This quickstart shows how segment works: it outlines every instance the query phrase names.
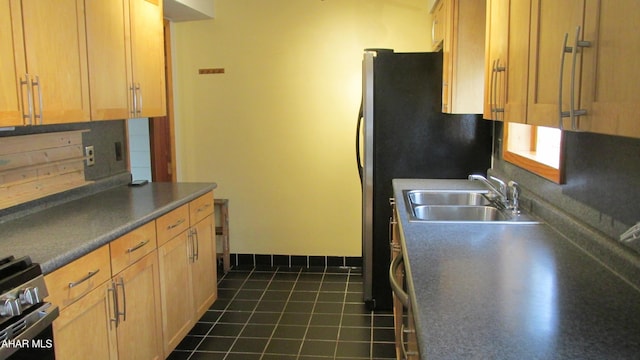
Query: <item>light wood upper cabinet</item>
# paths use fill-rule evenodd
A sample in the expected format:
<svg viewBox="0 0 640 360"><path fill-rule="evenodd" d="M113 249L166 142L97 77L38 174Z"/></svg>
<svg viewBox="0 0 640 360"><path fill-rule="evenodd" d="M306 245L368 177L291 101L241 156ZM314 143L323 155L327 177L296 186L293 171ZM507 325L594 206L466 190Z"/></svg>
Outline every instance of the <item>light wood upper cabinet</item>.
<svg viewBox="0 0 640 360"><path fill-rule="evenodd" d="M125 53L126 47L125 29L128 25L125 16L125 1L121 0L106 1L102 0L85 1L86 11L86 18L87 46L91 95L91 116L92 120L125 119L130 117L129 107L130 85L129 75L130 69Z"/></svg>
<svg viewBox="0 0 640 360"><path fill-rule="evenodd" d="M637 118L640 111L640 73L637 69L637 60L640 56L640 37L637 32L637 25L640 21L640 2L636 0L586 0L586 7L583 39L591 42L591 46L582 48L582 70L579 108L586 110L586 114L578 118L578 129L595 132L640 138L640 122Z"/></svg>
<svg viewBox="0 0 640 360"><path fill-rule="evenodd" d="M28 103L33 104L32 117L26 124L47 124L88 121L90 117L90 108L84 10L84 0L59 0L55 1L41 0L11 2L11 14L14 25L13 29L14 43L24 42L25 54L15 53L15 62L25 61L26 71L29 76L27 89L23 91L25 109L29 109ZM15 23L22 20L22 33ZM31 96L31 101L26 100Z"/></svg>
<svg viewBox="0 0 640 360"><path fill-rule="evenodd" d="M166 114L163 22L162 13L162 1L144 0L96 0L87 2L87 31L92 113L92 120L122 119L157 116L162 116Z"/></svg>
<svg viewBox="0 0 640 360"><path fill-rule="evenodd" d="M509 0L487 0L486 5L485 75L485 85L483 117L490 120L502 120L504 111L504 95L506 83L505 78L507 59L509 31Z"/></svg>
<svg viewBox="0 0 640 360"><path fill-rule="evenodd" d="M615 1L605 0L568 0L564 1L542 0L515 1L507 0L490 0L487 7L488 26L485 78L486 80L484 118L566 129L640 138L640 122L634 119L640 108L640 74L636 71L635 61L640 55L640 39L635 32L635 26L640 20L640 3L632 0Z"/></svg>
<svg viewBox="0 0 640 360"><path fill-rule="evenodd" d="M13 21L16 11L12 12L10 7L20 5L16 2L7 0L2 0L0 3L0 53L3 57L0 63L0 126L12 126L23 125L24 121L23 116L23 110L21 102L21 88L20 83L21 79L26 73L26 65L24 61L24 53L23 42L14 43L13 26L20 26L16 31L20 33L17 36L21 37L22 30L21 21ZM22 61L13 61L13 54L17 54L22 55Z"/></svg>
<svg viewBox="0 0 640 360"><path fill-rule="evenodd" d="M579 91L580 86L581 62L582 52L579 48L576 53L576 59L574 63L570 52L565 51L563 57L564 39L568 34L568 40L566 46L574 47L577 28L582 28L577 35L578 40L583 40L583 21L585 14L585 0L532 0L529 57L528 105L527 112L528 124L553 127L560 127L560 116L559 97L562 97L561 110L568 111L570 107L572 89L571 74L576 74L573 86L574 91ZM570 124L566 123L563 127L569 128ZM565 70L561 72L561 64ZM562 83L562 91L559 90Z"/></svg>
<svg viewBox="0 0 640 360"><path fill-rule="evenodd" d="M485 39L485 0L442 0L446 15L443 45L443 86L442 111L446 113L463 114L479 114L483 112L484 67Z"/></svg>
<svg viewBox="0 0 640 360"><path fill-rule="evenodd" d="M530 10L531 0L487 0L487 20L485 66L484 118L494 120L525 123L527 119L527 102L528 86Z"/></svg>
<svg viewBox="0 0 640 360"><path fill-rule="evenodd" d="M133 97L132 102L136 117L164 116L166 111L165 67L164 54L163 9L162 0L129 0L130 4L129 9L130 31L129 35L130 41L129 56L131 60L132 77L131 84Z"/></svg>

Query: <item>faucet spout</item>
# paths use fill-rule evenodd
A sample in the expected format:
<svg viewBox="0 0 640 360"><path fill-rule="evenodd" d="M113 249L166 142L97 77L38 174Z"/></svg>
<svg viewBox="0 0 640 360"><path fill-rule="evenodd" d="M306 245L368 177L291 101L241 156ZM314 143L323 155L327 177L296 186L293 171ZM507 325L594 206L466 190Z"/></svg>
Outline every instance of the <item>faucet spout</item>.
<svg viewBox="0 0 640 360"><path fill-rule="evenodd" d="M468 180L473 180L482 182L493 194L497 199L499 205L505 208L509 206L508 202L507 191L507 187L505 183L501 180L493 176L489 176L489 180L483 176L478 174L472 174L468 176ZM490 180L495 181L495 182L499 184L497 188Z"/></svg>

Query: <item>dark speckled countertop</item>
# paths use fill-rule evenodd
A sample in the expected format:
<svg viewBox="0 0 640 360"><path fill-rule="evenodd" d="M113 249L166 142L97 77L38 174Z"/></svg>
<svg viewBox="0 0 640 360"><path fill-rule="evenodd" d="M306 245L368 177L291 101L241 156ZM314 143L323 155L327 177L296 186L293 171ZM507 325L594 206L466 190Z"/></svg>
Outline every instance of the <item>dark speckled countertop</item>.
<svg viewBox="0 0 640 360"><path fill-rule="evenodd" d="M419 347L422 359L640 359L640 290L575 245L560 233L545 224L523 225L426 223L408 221L402 190L472 186L465 180L444 181L397 179L393 183L399 213L409 295L414 308Z"/></svg>
<svg viewBox="0 0 640 360"><path fill-rule="evenodd" d="M138 187L120 186L9 221L0 224L0 257L11 255L17 257L29 255L34 262L40 263L44 273L48 273L92 251L128 232L216 188L216 183L151 183Z"/></svg>

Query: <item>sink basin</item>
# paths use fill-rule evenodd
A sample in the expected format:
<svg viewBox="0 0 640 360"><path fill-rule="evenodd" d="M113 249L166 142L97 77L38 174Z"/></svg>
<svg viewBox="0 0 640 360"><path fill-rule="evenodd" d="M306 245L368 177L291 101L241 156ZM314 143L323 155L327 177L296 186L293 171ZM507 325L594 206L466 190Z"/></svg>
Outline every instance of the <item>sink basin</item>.
<svg viewBox="0 0 640 360"><path fill-rule="evenodd" d="M421 222L447 222L470 223L517 224L536 224L540 222L524 213L515 214L501 207L497 207L496 203L490 201L489 192L485 190L422 190L414 189L403 191L407 209L410 215L409 220Z"/></svg>
<svg viewBox="0 0 640 360"><path fill-rule="evenodd" d="M417 205L413 209L415 219L430 221L462 221L466 222L487 221L506 221L511 220L511 217L492 206L468 206L460 205L456 206L444 205Z"/></svg>
<svg viewBox="0 0 640 360"><path fill-rule="evenodd" d="M490 201L485 196L486 192L476 191L478 192L460 191L435 191L415 190L405 191L405 195L411 204L416 205L489 205Z"/></svg>

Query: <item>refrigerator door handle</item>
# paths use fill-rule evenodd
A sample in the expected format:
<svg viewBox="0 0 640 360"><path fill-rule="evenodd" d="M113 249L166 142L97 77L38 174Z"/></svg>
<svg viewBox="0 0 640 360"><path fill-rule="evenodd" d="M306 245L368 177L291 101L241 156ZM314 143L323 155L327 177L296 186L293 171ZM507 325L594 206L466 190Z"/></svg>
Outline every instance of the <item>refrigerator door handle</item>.
<svg viewBox="0 0 640 360"><path fill-rule="evenodd" d="M361 185L363 180L363 169L361 155L361 151L360 153L361 148L360 144L361 138L360 140L361 131L363 116L363 105L361 101L361 103L357 122L356 131L356 139L355 143L356 149L356 159L359 176Z"/></svg>

